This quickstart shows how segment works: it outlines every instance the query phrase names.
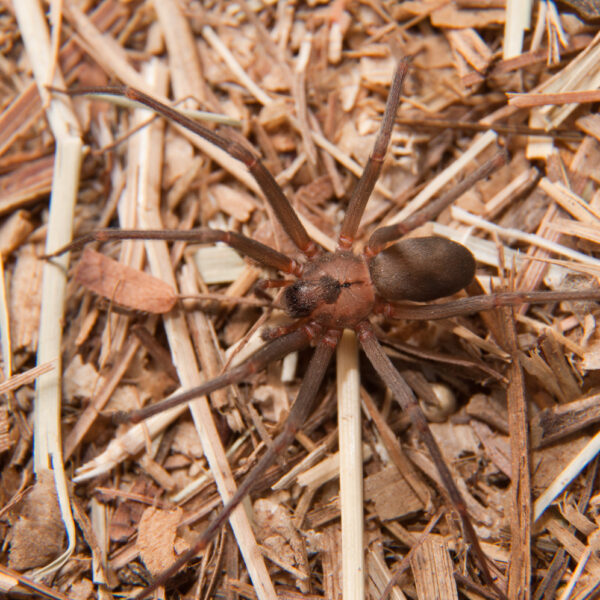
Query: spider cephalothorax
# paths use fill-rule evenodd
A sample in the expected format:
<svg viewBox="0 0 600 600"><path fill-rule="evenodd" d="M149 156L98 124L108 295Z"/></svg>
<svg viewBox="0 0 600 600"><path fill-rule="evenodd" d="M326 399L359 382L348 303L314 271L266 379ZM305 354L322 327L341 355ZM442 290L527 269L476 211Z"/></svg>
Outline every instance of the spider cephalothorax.
<svg viewBox="0 0 600 600"><path fill-rule="evenodd" d="M368 267L364 258L347 251L339 251L333 254L325 254L312 261L304 270L303 276L286 289L284 295L284 308L291 317L311 317L325 327L339 329L349 327L353 328L359 322L371 314L375 300L375 295L371 281Z"/></svg>

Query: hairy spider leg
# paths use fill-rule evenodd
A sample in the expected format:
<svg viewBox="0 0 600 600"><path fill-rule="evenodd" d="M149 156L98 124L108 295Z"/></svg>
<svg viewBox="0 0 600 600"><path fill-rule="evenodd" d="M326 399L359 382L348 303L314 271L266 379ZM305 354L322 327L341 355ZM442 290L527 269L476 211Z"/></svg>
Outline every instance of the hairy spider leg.
<svg viewBox="0 0 600 600"><path fill-rule="evenodd" d="M76 90L60 91L71 96L80 95L101 94L125 97L149 108L158 114L196 134L218 147L234 158L242 162L250 172L259 186L284 230L299 250L309 258L317 254L319 250L308 234L282 189L259 157L241 144L233 140L229 140L225 138L185 115L148 95L132 87L113 86L108 87L80 88Z"/></svg>
<svg viewBox="0 0 600 600"><path fill-rule="evenodd" d="M403 82L408 69L408 59L403 59L398 64L393 79L379 131L373 149L361 176L352 193L350 199L338 238L338 245L341 250L347 250L351 248L366 206L382 169L384 159L388 148L396 113L400 100Z"/></svg>
<svg viewBox="0 0 600 600"><path fill-rule="evenodd" d="M146 597L175 574L182 568L205 547L225 523L233 511L245 496L249 494L260 480L261 475L275 462L276 457L289 447L298 431L309 416L319 389L341 335L341 331L329 330L317 342L314 353L306 370L310 375L303 378L297 397L293 405L281 431L237 489L235 493L209 525L200 538L148 587L135 596L136 600L140 600Z"/></svg>
<svg viewBox="0 0 600 600"><path fill-rule="evenodd" d="M467 540L477 558L485 580L490 585L497 589L488 567L486 556L482 549L470 519L463 497L455 483L450 471L413 392L399 372L394 366L377 339L371 325L365 320L357 326L358 339L369 360L411 421L423 443L427 448L435 465L445 490L448 495L452 505L458 514Z"/></svg>
<svg viewBox="0 0 600 600"><path fill-rule="evenodd" d="M244 255L255 260L264 266L276 269L284 273L300 276L303 268L299 262L268 246L241 234L231 231L217 230L205 228L199 228L187 230L143 230L106 228L93 231L77 239L44 258L52 258L71 250L80 248L91 242L101 242L121 240L148 240L181 241L191 243L211 243L222 242L237 250Z"/></svg>
<svg viewBox="0 0 600 600"><path fill-rule="evenodd" d="M424 305L406 305L390 302L382 302L375 307L375 311L394 319L419 320L433 320L465 315L506 306L520 306L524 304L544 304L553 302L568 301L600 300L600 288L596 289L569 291L502 292L489 295L480 295L436 304Z"/></svg>
<svg viewBox="0 0 600 600"><path fill-rule="evenodd" d="M126 413L116 413L114 418L120 422L139 422L163 411L212 393L224 387L242 382L253 374L260 371L272 362L284 358L287 354L304 349L309 346L312 339L319 337L321 333L318 328L309 324L307 324L275 338L259 348L240 364L231 368L226 372L200 385L138 410Z"/></svg>
<svg viewBox="0 0 600 600"><path fill-rule="evenodd" d="M371 236L364 250L365 257L370 258L382 251L389 244L397 240L404 235L426 223L435 219L443 210L449 206L464 193L472 188L474 184L490 175L507 161L507 155L506 151L501 151L470 174L450 190L400 223L376 229Z"/></svg>

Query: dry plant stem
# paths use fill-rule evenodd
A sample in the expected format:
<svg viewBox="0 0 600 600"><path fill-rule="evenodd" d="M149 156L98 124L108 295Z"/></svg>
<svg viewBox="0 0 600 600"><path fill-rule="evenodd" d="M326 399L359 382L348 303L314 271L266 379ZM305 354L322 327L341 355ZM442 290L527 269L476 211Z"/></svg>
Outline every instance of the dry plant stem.
<svg viewBox="0 0 600 600"><path fill-rule="evenodd" d="M354 332L345 330L338 348L336 364L337 375L338 415L338 428L340 455L340 507L341 517L343 597L348 600L364 600L365 572L363 533L364 521L363 486L363 457L362 452L360 386L358 364L358 348Z"/></svg>
<svg viewBox="0 0 600 600"><path fill-rule="evenodd" d="M72 515L62 454L60 424L62 390L61 345L68 255L58 259L62 269L50 264L44 266L42 289L42 301L37 359L38 365L54 361L58 368L43 375L37 380L34 413L34 468L37 473L51 468L53 472L61 513L68 534L68 546L65 552L49 564L37 571L36 577L52 572L63 565L74 549L76 540L76 533ZM82 143L79 125L68 99L50 101L45 112L56 141L55 158L46 249L51 252L71 240L74 209L79 181ZM51 62L52 52L49 32L40 3L33 0L23 0L14 6L21 32L41 97L48 100L44 86L49 84L64 85L61 74Z"/></svg>
<svg viewBox="0 0 600 600"><path fill-rule="evenodd" d="M5 275L4 264L4 260L0 254L0 342L3 353L4 360L3 371L4 380L10 379L12 375L12 352L10 334L9 308Z"/></svg>
<svg viewBox="0 0 600 600"><path fill-rule="evenodd" d="M264 472L274 461L291 443L299 428L309 416L316 396L340 336L340 332L329 332L329 334L321 339L316 346L315 352L308 366L309 377L304 378L296 399L281 433L274 439L272 444L263 455L216 518L210 524L202 535L191 548L181 555L175 563L160 576L152 585L141 592L135 598L140 599L146 597L159 586L163 584L194 557L203 550L218 531L226 522L232 512L244 497L252 491Z"/></svg>
<svg viewBox="0 0 600 600"><path fill-rule="evenodd" d="M574 142L581 141L583 137L582 132L566 130L553 130L547 131L546 129L515 125L508 125L504 126L498 124L486 125L479 123L464 121L459 122L432 118L422 119L409 119L397 118L396 123L409 126L415 128L452 130L485 131L491 130L497 134L514 135L548 136L558 139Z"/></svg>
<svg viewBox="0 0 600 600"><path fill-rule="evenodd" d="M446 492L449 496L453 506L460 518L466 538L472 546L485 580L488 585L495 587L486 559L469 518L465 503L444 460L438 445L433 436L425 418L412 391L398 372L377 340L370 325L364 322L358 327L359 341L368 358L380 376L408 416L435 463Z"/></svg>
<svg viewBox="0 0 600 600"><path fill-rule="evenodd" d="M23 590L17 587L25 588L28 592L39 595L39 597L50 598L57 600L71 600L68 596L45 585L21 574L3 565L0 565L0 573L1 577L0 590L6 593L12 592L16 595L23 595Z"/></svg>
<svg viewBox="0 0 600 600"><path fill-rule="evenodd" d="M508 584L508 596L512 599L527 600L530 596L531 562L531 489L529 455L528 425L524 375L518 355L518 346L513 309L504 306L501 310L504 336L507 351L511 354L512 361L509 374L509 382L507 394L511 451L512 504L511 517L511 531L512 537Z"/></svg>
<svg viewBox="0 0 600 600"><path fill-rule="evenodd" d="M497 235L502 238L507 239L507 238L526 243L569 258L574 261L598 267L600 266L600 260L594 257L572 249L566 246L547 239L542 236L537 234L525 233L518 229L514 228L506 228L498 226L459 207L453 206L451 209L452 217L466 224L483 229L493 235Z"/></svg>
<svg viewBox="0 0 600 600"><path fill-rule="evenodd" d="M508 0L507 5L507 13L504 34L504 39L503 56L504 60L518 56L522 51L523 38L525 30L530 27L532 0Z"/></svg>
<svg viewBox="0 0 600 600"><path fill-rule="evenodd" d="M5 394L20 387L32 382L43 374L53 370L57 366L52 362L41 364L22 373L12 376L0 384L0 394Z"/></svg>

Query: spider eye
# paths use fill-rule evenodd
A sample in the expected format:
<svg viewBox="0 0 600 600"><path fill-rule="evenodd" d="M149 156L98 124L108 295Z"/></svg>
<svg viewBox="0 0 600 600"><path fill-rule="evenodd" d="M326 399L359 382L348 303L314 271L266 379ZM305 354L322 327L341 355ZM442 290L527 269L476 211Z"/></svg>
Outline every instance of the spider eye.
<svg viewBox="0 0 600 600"><path fill-rule="evenodd" d="M298 318L309 316L322 304L331 304L335 303L341 292L341 287L340 283L328 275L324 275L319 280L300 280L287 287L284 294L284 304L289 315Z"/></svg>
<svg viewBox="0 0 600 600"><path fill-rule="evenodd" d="M392 301L402 300L427 301L451 295L465 287L472 281L475 273L475 259L469 250L462 245L442 237L422 237L403 240L386 249L369 261L369 267L371 278L378 292L384 299Z"/></svg>

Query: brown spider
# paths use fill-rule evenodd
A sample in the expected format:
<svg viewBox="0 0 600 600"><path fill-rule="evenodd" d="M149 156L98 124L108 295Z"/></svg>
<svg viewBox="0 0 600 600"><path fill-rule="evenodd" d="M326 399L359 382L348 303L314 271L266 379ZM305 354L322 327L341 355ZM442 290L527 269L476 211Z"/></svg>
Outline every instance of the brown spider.
<svg viewBox="0 0 600 600"><path fill-rule="evenodd" d="M258 157L239 143L230 141L138 91L130 88L105 88L92 91L123 95L139 102L206 139L245 164L259 185L284 230L305 258L298 261L254 240L234 232L206 229L182 231L99 230L77 240L55 254L81 246L93 240L154 239L203 243L223 242L263 265L297 278L285 286L279 306L296 322L292 326L269 332L264 346L239 365L198 387L128 415L126 419L136 422L173 406L247 379L253 373L293 352L313 345L314 351L296 399L282 430L239 486L236 492L193 546L180 557L140 598L172 576L209 543L245 496L251 492L267 469L289 445L308 417L334 351L345 328L356 330L362 349L386 385L409 416L435 464L451 505L459 516L465 536L472 549L483 579L491 588L495 586L463 500L413 393L382 347L370 322L371 314L382 313L393 318L422 319L440 319L508 305L549 302L568 299L600 298L599 292L554 292L504 293L433 304L406 304L406 301L424 303L451 295L467 286L475 275L475 259L464 246L440 237L413 238L397 241L403 235L434 216L477 179L489 173L499 161L486 165L446 197L399 225L377 229L361 253L353 253L353 243L368 200L379 176L389 143L407 66L402 60L397 67L374 148L362 175L352 193L334 253L323 252L310 238L280 187ZM79 90L73 93L87 93L93 90ZM495 594L502 598L503 593L496 589Z"/></svg>

